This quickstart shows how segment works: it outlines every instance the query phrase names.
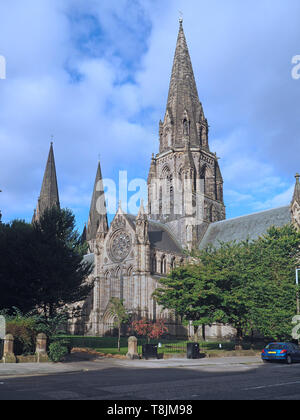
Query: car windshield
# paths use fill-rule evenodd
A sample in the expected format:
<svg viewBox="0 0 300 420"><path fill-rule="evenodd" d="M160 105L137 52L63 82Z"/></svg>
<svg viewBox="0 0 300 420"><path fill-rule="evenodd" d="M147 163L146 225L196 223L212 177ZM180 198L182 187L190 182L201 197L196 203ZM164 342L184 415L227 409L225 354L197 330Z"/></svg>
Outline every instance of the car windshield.
<svg viewBox="0 0 300 420"><path fill-rule="evenodd" d="M287 346L283 344L279 344L274 343L270 344L265 348L269 350L274 350L285 349L286 347Z"/></svg>

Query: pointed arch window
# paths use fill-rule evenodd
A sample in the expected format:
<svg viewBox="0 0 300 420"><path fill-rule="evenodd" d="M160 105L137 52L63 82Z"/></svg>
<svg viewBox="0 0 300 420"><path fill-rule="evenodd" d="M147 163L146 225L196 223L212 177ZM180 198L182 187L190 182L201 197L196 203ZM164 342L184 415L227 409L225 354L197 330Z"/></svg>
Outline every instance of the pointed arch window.
<svg viewBox="0 0 300 420"><path fill-rule="evenodd" d="M206 194L206 174L207 168L205 164L201 169L200 172L200 189L202 194Z"/></svg>
<svg viewBox="0 0 300 420"><path fill-rule="evenodd" d="M153 274L157 273L157 257L155 252L152 256L151 263L151 269Z"/></svg>
<svg viewBox="0 0 300 420"><path fill-rule="evenodd" d="M134 281L133 270L133 266L130 266L127 271L127 290L128 288L127 297L127 303L128 307L132 309L134 302Z"/></svg>
<svg viewBox="0 0 300 420"><path fill-rule="evenodd" d="M167 274L167 259L165 255L163 255L161 259L161 274Z"/></svg>
<svg viewBox="0 0 300 420"><path fill-rule="evenodd" d="M190 127L189 126L189 121L185 118L183 121L183 135L185 136L189 136Z"/></svg>

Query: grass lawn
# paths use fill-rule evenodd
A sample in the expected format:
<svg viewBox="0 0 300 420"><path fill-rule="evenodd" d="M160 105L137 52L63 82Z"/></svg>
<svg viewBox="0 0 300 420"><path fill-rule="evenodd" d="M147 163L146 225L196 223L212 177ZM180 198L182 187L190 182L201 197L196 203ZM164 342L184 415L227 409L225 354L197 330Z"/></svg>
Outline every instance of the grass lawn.
<svg viewBox="0 0 300 420"><path fill-rule="evenodd" d="M100 353L116 355L117 354L126 355L128 349L127 345L128 341L128 337L121 337L121 349L119 353L117 346L117 337L99 337L73 336L65 335L63 337L69 340L73 348L87 348L92 349ZM254 350L250 350L250 344L245 344L242 351L235 351L235 342L222 342L220 347L220 342L199 342L200 346L200 352L205 353L209 356L214 357L241 355L253 355L258 352ZM186 347L187 341L172 339L174 340L168 340L163 339L159 340L152 340L151 343L154 344L161 343L161 347L158 348L158 354L182 354L186 352ZM144 339L138 339L138 351L140 355L142 352L142 344L148 342ZM262 349L261 345L259 345L257 349Z"/></svg>

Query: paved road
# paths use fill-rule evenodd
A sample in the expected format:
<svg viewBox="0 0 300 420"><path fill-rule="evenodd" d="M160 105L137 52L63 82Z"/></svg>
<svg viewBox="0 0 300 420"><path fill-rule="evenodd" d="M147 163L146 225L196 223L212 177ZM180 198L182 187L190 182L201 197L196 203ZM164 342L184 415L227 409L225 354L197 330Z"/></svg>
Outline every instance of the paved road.
<svg viewBox="0 0 300 420"><path fill-rule="evenodd" d="M183 361L160 363L155 361L151 362L103 361L84 363L85 371L75 372L56 373L52 375L42 376L1 378L0 371L0 400L90 400L164 400L168 401L177 400L202 400L273 399L300 399L300 363L290 366L278 364L263 365L253 358L252 362L244 359L237 360L218 359L214 361L204 361L200 363L190 363Z"/></svg>

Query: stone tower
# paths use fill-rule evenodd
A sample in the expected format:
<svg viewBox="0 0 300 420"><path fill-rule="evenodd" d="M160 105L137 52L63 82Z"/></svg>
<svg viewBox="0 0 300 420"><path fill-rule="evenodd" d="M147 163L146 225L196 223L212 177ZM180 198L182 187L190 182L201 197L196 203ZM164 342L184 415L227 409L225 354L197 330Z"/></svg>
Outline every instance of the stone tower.
<svg viewBox="0 0 300 420"><path fill-rule="evenodd" d="M197 246L210 223L225 219L225 208L223 198L223 181L216 154L212 153L209 148L208 136L209 128L198 93L189 52L183 28L183 22L181 19L171 78L166 110L164 120L159 123L159 138L160 146L158 155L153 154L148 179L148 210L150 218L166 224L179 240L183 247L190 249Z"/></svg>
<svg viewBox="0 0 300 420"><path fill-rule="evenodd" d="M38 221L47 208L49 209L55 206L60 207L57 179L55 163L53 147L52 141L51 144L45 171L41 190L36 210L34 212L32 223Z"/></svg>

